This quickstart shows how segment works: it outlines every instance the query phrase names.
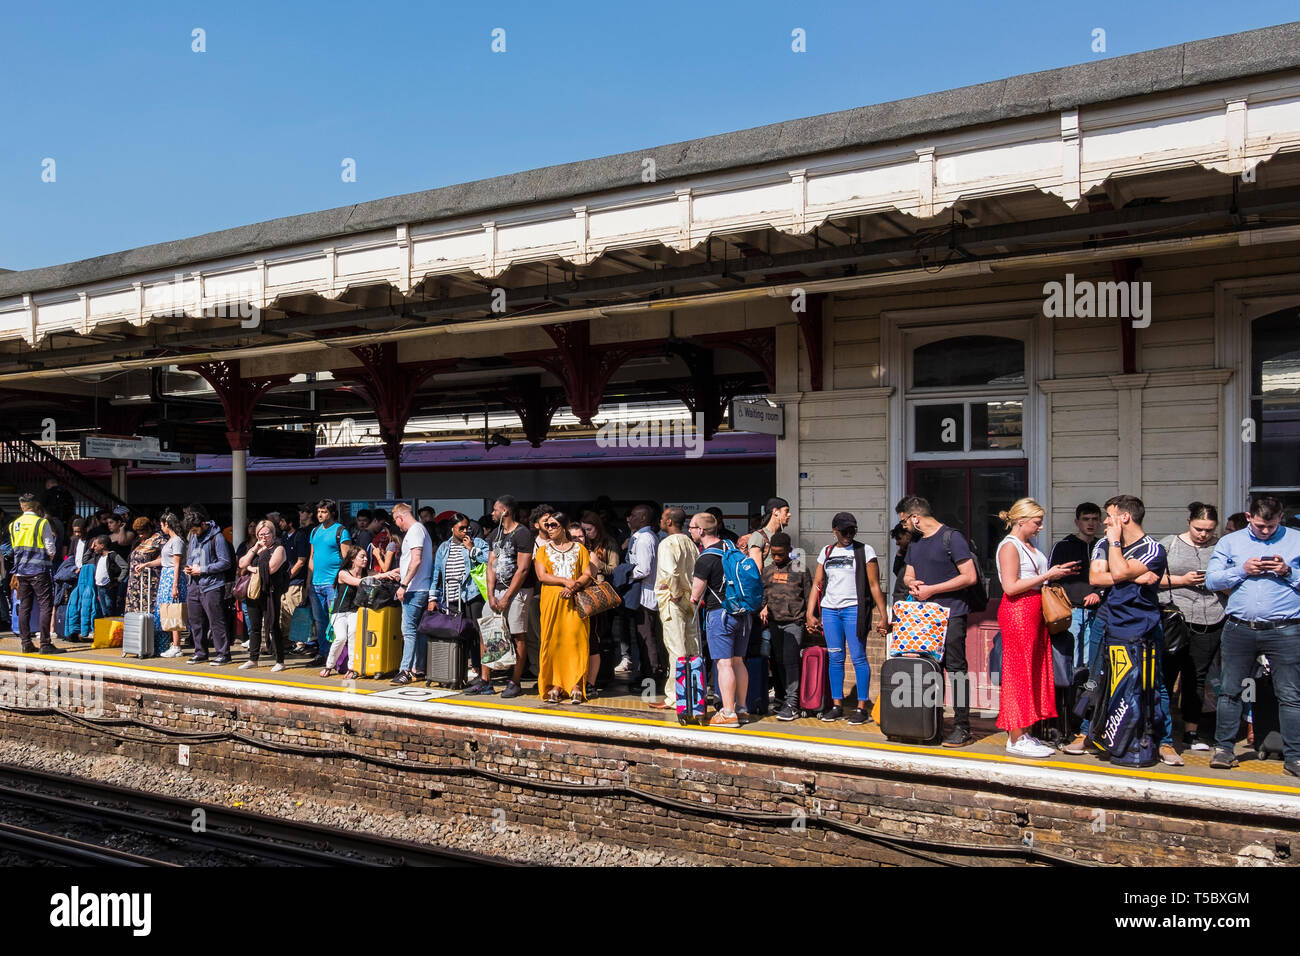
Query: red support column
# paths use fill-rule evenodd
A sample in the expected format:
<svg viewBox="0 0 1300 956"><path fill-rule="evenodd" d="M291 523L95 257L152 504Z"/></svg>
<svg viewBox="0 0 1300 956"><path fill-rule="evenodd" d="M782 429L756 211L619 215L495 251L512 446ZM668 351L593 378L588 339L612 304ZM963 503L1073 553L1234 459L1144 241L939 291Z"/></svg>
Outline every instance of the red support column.
<svg viewBox="0 0 1300 956"><path fill-rule="evenodd" d="M227 430L226 435L232 451L231 477L232 481L231 503L233 540L236 544L243 539L246 527L247 503L247 450L251 441L253 426L253 414L257 404L272 387L289 382L292 375L265 376L249 379L242 379L237 361L215 361L190 366L211 385L221 401L225 412Z"/></svg>
<svg viewBox="0 0 1300 956"><path fill-rule="evenodd" d="M563 385L568 402L575 415L584 426L590 427L611 377L624 363L634 356L662 352L663 344L658 342L638 342L613 345L595 345L591 343L590 321L581 321L543 327L556 344L555 350L508 354L508 358L522 363L539 365L558 378Z"/></svg>
<svg viewBox="0 0 1300 956"><path fill-rule="evenodd" d="M386 497L397 498L401 497L400 454L403 435L412 410L414 399L420 388L432 375L455 367L456 359L404 364L397 361L397 346L392 342L355 347L351 350L363 364L360 370L346 370L335 374L358 382L376 415L385 449L386 469Z"/></svg>

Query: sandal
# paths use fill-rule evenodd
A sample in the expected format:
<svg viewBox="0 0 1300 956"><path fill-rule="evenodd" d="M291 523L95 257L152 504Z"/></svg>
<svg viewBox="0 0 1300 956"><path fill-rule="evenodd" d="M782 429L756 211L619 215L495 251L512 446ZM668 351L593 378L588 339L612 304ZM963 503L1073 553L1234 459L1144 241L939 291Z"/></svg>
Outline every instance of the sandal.
<svg viewBox="0 0 1300 956"><path fill-rule="evenodd" d="M344 678L346 680L356 680L360 679L359 673L354 670L349 670L346 674Z"/></svg>
<svg viewBox="0 0 1300 956"><path fill-rule="evenodd" d="M575 688L571 693L570 702L573 704L581 704L586 702L581 690Z"/></svg>
<svg viewBox="0 0 1300 956"><path fill-rule="evenodd" d="M327 678L333 675L334 671L333 668L327 667L320 672L319 676L323 678Z"/></svg>
<svg viewBox="0 0 1300 956"><path fill-rule="evenodd" d="M545 702L557 704L563 703L562 697L558 689L552 689L545 697Z"/></svg>

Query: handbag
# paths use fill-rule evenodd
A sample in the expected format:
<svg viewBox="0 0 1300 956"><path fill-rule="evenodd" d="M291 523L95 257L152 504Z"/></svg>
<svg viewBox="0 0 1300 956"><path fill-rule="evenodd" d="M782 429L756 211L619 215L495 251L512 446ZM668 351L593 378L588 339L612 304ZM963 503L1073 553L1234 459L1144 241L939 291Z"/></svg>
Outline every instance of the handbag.
<svg viewBox="0 0 1300 956"><path fill-rule="evenodd" d="M247 600L256 600L261 597L262 591L262 584L261 579L260 570L256 565L251 568L249 575L249 581L247 587Z"/></svg>
<svg viewBox="0 0 1300 956"><path fill-rule="evenodd" d="M894 619L890 633L887 655L891 657L910 655L926 655L938 660L942 660L950 613L949 609L933 602L919 602L910 598L905 601L896 603L893 607Z"/></svg>
<svg viewBox="0 0 1300 956"><path fill-rule="evenodd" d="M482 664L492 670L505 670L513 667L516 662L515 643L507 633L503 615L489 613L480 619L479 626L482 638Z"/></svg>
<svg viewBox="0 0 1300 956"><path fill-rule="evenodd" d="M361 580L356 601L357 606L375 610L397 604L396 593L398 583L390 579L370 576Z"/></svg>
<svg viewBox="0 0 1300 956"><path fill-rule="evenodd" d="M1164 652L1169 655L1177 655L1188 645L1190 638L1190 630L1183 614L1172 601L1172 577L1166 569L1166 579L1170 582L1167 591L1171 600L1160 603L1160 618L1164 639Z"/></svg>
<svg viewBox="0 0 1300 956"><path fill-rule="evenodd" d="M1057 634L1068 629L1071 625L1073 606L1064 588L1058 585L1046 584L1041 588L1042 604L1042 615L1047 627L1049 634Z"/></svg>
<svg viewBox="0 0 1300 956"><path fill-rule="evenodd" d="M574 600L577 611L581 618L586 619L609 610L619 607L622 601L612 584L607 581L602 581L593 584L574 594Z"/></svg>
<svg viewBox="0 0 1300 956"><path fill-rule="evenodd" d="M250 574L245 574L238 577L234 583L233 590L233 597L238 603L249 599Z"/></svg>
<svg viewBox="0 0 1300 956"><path fill-rule="evenodd" d="M433 610L424 612L417 629L420 633L436 639L461 641L467 639L474 631L472 622L458 614L449 614L441 610Z"/></svg>
<svg viewBox="0 0 1300 956"><path fill-rule="evenodd" d="M164 603L159 606L159 614L162 631L178 631L187 628L187 607L185 603Z"/></svg>
<svg viewBox="0 0 1300 956"><path fill-rule="evenodd" d="M486 601L488 597L487 590L487 564L484 562L474 565L470 570L469 575L474 582L483 600Z"/></svg>

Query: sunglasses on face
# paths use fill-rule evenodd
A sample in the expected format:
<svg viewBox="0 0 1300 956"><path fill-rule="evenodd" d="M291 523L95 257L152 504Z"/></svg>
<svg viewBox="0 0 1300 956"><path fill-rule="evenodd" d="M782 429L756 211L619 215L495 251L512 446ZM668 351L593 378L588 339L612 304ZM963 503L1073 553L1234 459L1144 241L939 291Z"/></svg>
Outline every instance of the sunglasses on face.
<svg viewBox="0 0 1300 956"><path fill-rule="evenodd" d="M552 522L543 522L541 526L544 528L553 529L558 528L559 526L558 522L550 521Z"/></svg>

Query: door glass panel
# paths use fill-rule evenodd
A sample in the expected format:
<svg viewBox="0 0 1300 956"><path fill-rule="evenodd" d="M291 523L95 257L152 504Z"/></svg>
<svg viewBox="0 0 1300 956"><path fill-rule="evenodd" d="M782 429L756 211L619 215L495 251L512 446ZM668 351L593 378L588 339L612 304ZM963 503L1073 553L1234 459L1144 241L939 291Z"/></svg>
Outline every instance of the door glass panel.
<svg viewBox="0 0 1300 956"><path fill-rule="evenodd" d="M929 501L936 519L943 523L962 530L968 526L968 469L964 467L928 467L915 469L912 483L913 493Z"/></svg>
<svg viewBox="0 0 1300 956"><path fill-rule="evenodd" d="M990 594L1002 594L997 579L994 550L1007 533L997 513L1008 510L1013 503L1026 495L1026 473L1024 467L977 466L970 469L970 493L975 513L969 528L969 533L979 553L982 566L989 580ZM1045 552L1051 552L1051 543L1038 540L1036 544Z"/></svg>
<svg viewBox="0 0 1300 956"><path fill-rule="evenodd" d="M971 404L971 450L1016 450L1022 447L1023 402L1019 401L992 401Z"/></svg>
<svg viewBox="0 0 1300 956"><path fill-rule="evenodd" d="M960 452L965 450L965 415L966 407L963 402L914 406L915 438L915 451L920 452Z"/></svg>

